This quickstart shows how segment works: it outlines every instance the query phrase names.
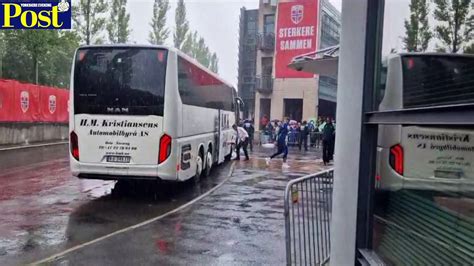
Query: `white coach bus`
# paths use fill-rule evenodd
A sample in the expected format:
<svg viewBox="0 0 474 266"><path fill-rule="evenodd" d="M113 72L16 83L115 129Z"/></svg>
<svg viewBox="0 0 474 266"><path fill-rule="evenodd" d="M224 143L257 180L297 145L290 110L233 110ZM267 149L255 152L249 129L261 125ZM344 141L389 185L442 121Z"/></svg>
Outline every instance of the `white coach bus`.
<svg viewBox="0 0 474 266"><path fill-rule="evenodd" d="M76 52L72 70L70 102L70 164L73 175L80 178L117 180L126 179L148 179L174 181L180 181L209 174L213 165L221 163L230 157L231 147L228 143L233 135L232 126L238 116L241 102L236 96L236 92L233 87L189 57L175 49L161 46L144 46L114 45L112 46L87 46L79 48Z"/></svg>
<svg viewBox="0 0 474 266"><path fill-rule="evenodd" d="M377 160L376 187L385 190L411 189L451 191L474 191L474 128L470 126L447 126L409 125L379 125ZM453 105L460 106L474 103L474 55L415 53L402 54L392 55L388 58L383 80L386 84L382 85L383 97L378 110L384 111Z"/></svg>

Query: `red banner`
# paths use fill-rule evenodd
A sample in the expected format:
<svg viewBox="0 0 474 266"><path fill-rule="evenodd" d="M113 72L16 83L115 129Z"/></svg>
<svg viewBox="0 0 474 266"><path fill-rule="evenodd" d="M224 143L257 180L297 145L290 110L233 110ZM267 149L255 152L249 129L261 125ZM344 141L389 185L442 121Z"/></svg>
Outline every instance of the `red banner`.
<svg viewBox="0 0 474 266"><path fill-rule="evenodd" d="M276 52L275 57L275 78L311 78L314 74L293 70L288 67L294 57L305 53L314 52L317 48L317 42L319 7L318 0L288 0L279 2L277 12Z"/></svg>
<svg viewBox="0 0 474 266"><path fill-rule="evenodd" d="M0 122L47 122L68 123L68 109L69 91L67 90L18 82L13 80L0 80Z"/></svg>

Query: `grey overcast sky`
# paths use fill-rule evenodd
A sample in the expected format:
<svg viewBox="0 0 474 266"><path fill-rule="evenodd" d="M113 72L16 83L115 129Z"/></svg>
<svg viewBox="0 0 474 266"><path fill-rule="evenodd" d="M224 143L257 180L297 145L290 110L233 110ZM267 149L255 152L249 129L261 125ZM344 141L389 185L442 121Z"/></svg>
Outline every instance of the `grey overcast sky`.
<svg viewBox="0 0 474 266"><path fill-rule="evenodd" d="M238 65L238 39L240 8L244 7L248 9L258 8L258 0L185 0L187 11L187 17L190 23L191 30L196 30L205 39L207 44L212 51L216 52L219 58L219 74L226 80L236 86L237 85ZM403 21L408 15L408 6L409 0L387 0L386 5L386 21L391 21L384 24L384 42L383 49L385 55L392 48L396 49L400 51L402 49L401 40L403 33ZM132 31L130 41L138 43L148 43L148 36L150 29L149 24L152 16L153 4L153 0L128 0L128 7L131 17L131 27ZM174 13L176 6L177 0L170 0L171 8L167 18L167 23L172 33L174 29ZM329 0L338 10L341 10L341 0ZM172 35L166 44L172 45Z"/></svg>

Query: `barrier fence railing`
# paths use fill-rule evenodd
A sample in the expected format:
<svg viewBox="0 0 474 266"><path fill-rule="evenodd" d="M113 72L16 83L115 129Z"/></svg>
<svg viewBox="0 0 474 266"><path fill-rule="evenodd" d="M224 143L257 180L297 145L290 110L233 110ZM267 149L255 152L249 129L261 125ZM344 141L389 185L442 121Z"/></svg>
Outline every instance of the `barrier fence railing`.
<svg viewBox="0 0 474 266"><path fill-rule="evenodd" d="M287 184L285 192L284 203L286 249L287 265L320 265L325 263L329 260L330 248L330 224L332 200L333 182L333 177L334 169L302 177L291 181Z"/></svg>

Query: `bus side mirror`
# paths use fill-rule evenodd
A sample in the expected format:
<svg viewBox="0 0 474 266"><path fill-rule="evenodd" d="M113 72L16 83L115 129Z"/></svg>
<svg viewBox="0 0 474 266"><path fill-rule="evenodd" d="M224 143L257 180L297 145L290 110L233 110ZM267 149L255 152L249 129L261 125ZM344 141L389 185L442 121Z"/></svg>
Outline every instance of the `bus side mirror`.
<svg viewBox="0 0 474 266"><path fill-rule="evenodd" d="M237 107L239 107L240 109L244 109L243 108L245 105L243 101L240 97L236 97L235 100L236 104L237 102Z"/></svg>

